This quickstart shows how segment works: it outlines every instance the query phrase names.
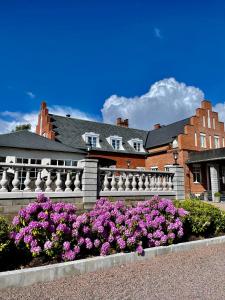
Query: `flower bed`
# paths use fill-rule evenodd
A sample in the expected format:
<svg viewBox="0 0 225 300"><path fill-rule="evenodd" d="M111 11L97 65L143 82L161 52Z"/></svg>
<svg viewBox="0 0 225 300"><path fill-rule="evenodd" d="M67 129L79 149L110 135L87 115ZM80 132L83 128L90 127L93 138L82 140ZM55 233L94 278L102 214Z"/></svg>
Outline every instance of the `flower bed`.
<svg viewBox="0 0 225 300"><path fill-rule="evenodd" d="M106 199L97 200L96 204L92 211L84 213L80 215L76 214L76 209L74 205L63 203L52 203L50 199L41 194L37 198L36 202L30 204L25 208L20 210L18 214L13 220L13 227L10 236L19 250L23 252L25 257L29 257L29 261L38 260L40 265L45 261L50 262L69 261L92 256L105 255L122 252L127 252L136 251L141 255L146 248L175 243L181 239L183 235L183 227L182 218L188 213L182 208L176 208L171 200L154 197L150 200L137 203L134 207L127 207L123 201L118 201L113 203Z"/></svg>

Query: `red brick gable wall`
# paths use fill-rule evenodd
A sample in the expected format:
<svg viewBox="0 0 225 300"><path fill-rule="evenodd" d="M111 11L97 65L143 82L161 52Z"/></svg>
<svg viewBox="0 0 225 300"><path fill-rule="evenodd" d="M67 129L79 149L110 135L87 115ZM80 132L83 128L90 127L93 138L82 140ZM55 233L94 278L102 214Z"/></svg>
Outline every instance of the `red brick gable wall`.
<svg viewBox="0 0 225 300"><path fill-rule="evenodd" d="M212 111L212 106L210 102L204 99L201 104L201 108L196 109L196 115L190 118L190 125L185 125L184 134L180 134L178 137L178 150L179 154L178 163L184 168L185 178L185 188L186 196L189 196L190 192L195 193L201 193L206 190L207 185L207 181L206 174L207 172L205 163L201 165L202 171L202 182L197 184L193 182L192 166L188 166L186 162L188 158L188 151L201 151L215 148L214 136L219 136L220 147L224 146L225 133L224 130L224 123L219 121L218 117L218 113ZM157 166L160 171L164 171L166 165L172 164L174 163L173 152L171 145L167 145L162 147L157 147L148 151L154 155L149 156L146 160L146 168L149 169L154 166ZM202 148L200 144L200 133L205 134L206 138L206 148ZM210 118L210 128L208 125L208 115ZM196 147L195 140L195 132L197 139L197 145ZM211 136L211 147L210 149L209 137ZM205 127L203 121L203 115L205 118Z"/></svg>
<svg viewBox="0 0 225 300"><path fill-rule="evenodd" d="M189 150L200 151L215 148L214 135L219 137L220 148L221 147L225 146L224 143L225 136L224 127L224 123L218 120L218 113L212 111L212 106L209 101L203 100L200 108L196 109L196 115L190 118L190 125L185 125L185 133L178 136L179 148L183 150ZM200 145L200 133L206 134L206 148L202 148ZM209 129L208 122L208 114L210 118L210 123L211 127ZM197 139L197 147L195 144L195 132ZM205 119L205 125L204 127L203 120L203 116ZM211 137L211 144L212 148L210 148L210 135ZM215 124L215 129L213 128Z"/></svg>

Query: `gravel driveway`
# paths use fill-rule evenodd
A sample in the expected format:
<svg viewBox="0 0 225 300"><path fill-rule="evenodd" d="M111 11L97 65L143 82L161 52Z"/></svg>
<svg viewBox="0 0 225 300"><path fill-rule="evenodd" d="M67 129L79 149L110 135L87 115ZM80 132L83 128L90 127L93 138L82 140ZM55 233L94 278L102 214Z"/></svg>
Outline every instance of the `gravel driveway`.
<svg viewBox="0 0 225 300"><path fill-rule="evenodd" d="M143 300L148 299L211 299L225 299L225 245L213 246L200 248L186 252L174 253L155 258L144 262L139 262L124 266L116 267L106 271L102 271L75 276L48 283L37 284L29 287L4 289L0 291L0 299L64 299L83 299L87 300L100 299L139 299Z"/></svg>

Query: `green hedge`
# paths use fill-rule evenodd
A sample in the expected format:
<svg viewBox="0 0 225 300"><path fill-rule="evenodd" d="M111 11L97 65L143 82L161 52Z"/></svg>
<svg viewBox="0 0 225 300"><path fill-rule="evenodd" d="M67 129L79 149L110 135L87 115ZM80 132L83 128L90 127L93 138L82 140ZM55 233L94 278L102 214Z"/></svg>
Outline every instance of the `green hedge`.
<svg viewBox="0 0 225 300"><path fill-rule="evenodd" d="M204 238L216 236L225 233L225 212L224 212L212 205L196 199L189 200L179 201L178 200L174 201L176 207L182 207L190 213L183 219L184 227L184 239L186 240L191 239L189 238L193 236L200 237L204 237Z"/></svg>

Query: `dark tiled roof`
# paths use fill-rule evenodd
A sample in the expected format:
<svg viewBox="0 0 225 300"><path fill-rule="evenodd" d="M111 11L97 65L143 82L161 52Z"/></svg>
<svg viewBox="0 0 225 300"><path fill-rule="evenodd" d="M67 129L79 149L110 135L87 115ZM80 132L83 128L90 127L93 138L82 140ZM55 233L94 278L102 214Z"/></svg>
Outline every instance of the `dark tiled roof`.
<svg viewBox="0 0 225 300"><path fill-rule="evenodd" d="M194 151L189 153L189 157L188 158L187 163L194 163L211 161L220 160L224 160L225 158L225 148L219 148L217 149L213 149L201 151L195 152Z"/></svg>
<svg viewBox="0 0 225 300"><path fill-rule="evenodd" d="M56 133L56 139L64 144L81 149L86 149L86 145L82 135L88 132L93 132L99 134L100 144L101 148L97 148L98 151L102 151L127 153L142 155L146 153L136 152L135 150L128 142L129 140L137 138L143 140L144 144L147 136L147 131L129 128L127 128L109 124L97 122L78 119L50 114L54 132ZM114 150L112 146L108 142L106 139L111 136L118 136L122 137L124 150Z"/></svg>
<svg viewBox="0 0 225 300"><path fill-rule="evenodd" d="M29 131L23 130L21 131L14 132L7 134L0 134L0 147L10 147L17 148L32 149L41 150L52 151L63 152L82 153L86 153L82 151L81 150L72 148L55 141L50 140L37 134L31 132Z"/></svg>
<svg viewBox="0 0 225 300"><path fill-rule="evenodd" d="M161 128L152 130L153 131L149 131L146 141L145 148L148 149L153 148L158 146L162 146L168 144L172 142L174 137L177 137L179 134L184 133L184 126L189 123L190 118L186 118L186 119L170 124L166 126L162 126Z"/></svg>

